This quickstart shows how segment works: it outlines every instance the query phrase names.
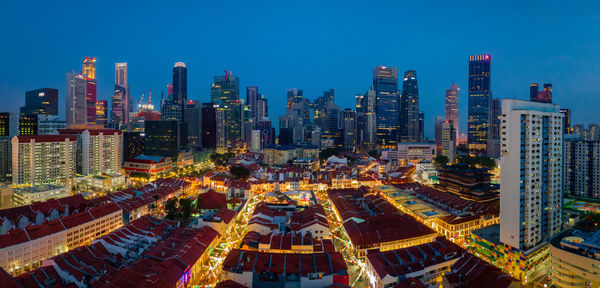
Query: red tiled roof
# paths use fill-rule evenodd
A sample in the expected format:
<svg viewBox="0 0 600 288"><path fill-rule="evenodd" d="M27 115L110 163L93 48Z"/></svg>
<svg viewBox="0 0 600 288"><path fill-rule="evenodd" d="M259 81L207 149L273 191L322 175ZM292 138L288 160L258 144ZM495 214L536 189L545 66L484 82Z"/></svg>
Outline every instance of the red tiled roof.
<svg viewBox="0 0 600 288"><path fill-rule="evenodd" d="M74 135L17 135L19 143L28 143L32 141L30 140L35 140L35 142L64 142L67 138L71 141L76 141L78 136Z"/></svg>
<svg viewBox="0 0 600 288"><path fill-rule="evenodd" d="M121 130L105 128L103 129L92 129L94 128L86 129L75 129L67 128L65 129L58 129L58 131L60 135L74 134L80 134L87 130L88 132L89 130L90 135L100 135L98 134L102 133L105 135L111 135L115 133L119 134L120 135L122 134Z"/></svg>

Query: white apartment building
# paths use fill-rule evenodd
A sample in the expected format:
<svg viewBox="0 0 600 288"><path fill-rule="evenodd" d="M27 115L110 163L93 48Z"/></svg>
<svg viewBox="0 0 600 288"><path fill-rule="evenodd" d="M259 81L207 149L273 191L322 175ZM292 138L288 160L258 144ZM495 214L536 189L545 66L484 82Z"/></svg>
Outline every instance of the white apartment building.
<svg viewBox="0 0 600 288"><path fill-rule="evenodd" d="M558 105L520 100L504 99L502 104L501 137L501 168L500 219L500 241L504 243L525 252L531 251L545 243L561 229L562 205L562 154L563 122L561 113Z"/></svg>
<svg viewBox="0 0 600 288"><path fill-rule="evenodd" d="M74 135L19 135L12 138L12 163L13 185L28 185L32 186L44 184L65 183L74 176L76 163L77 137Z"/></svg>
<svg viewBox="0 0 600 288"><path fill-rule="evenodd" d="M80 153L80 163L78 163L77 172L84 175L97 174L109 174L120 173L122 164L122 134L121 130L98 128L93 127L89 129L76 128L60 129L59 132L62 135L72 134L78 136L78 153Z"/></svg>

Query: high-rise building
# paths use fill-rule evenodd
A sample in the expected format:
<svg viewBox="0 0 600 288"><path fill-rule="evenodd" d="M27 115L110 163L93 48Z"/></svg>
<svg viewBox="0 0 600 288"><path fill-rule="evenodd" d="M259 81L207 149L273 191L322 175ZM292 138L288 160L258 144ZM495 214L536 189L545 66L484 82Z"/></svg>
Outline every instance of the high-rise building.
<svg viewBox="0 0 600 288"><path fill-rule="evenodd" d="M436 116L435 119L435 133L436 153L438 155L442 155L442 148L443 136L442 132L443 128L443 124L445 123L445 117L443 116Z"/></svg>
<svg viewBox="0 0 600 288"><path fill-rule="evenodd" d="M330 89L325 91L324 91L323 95L314 100L311 106L314 111L314 115L313 119L315 126L319 127L324 128L325 124L325 118L327 117L320 115L326 113L327 105L330 103L334 103L335 95L335 89Z"/></svg>
<svg viewBox="0 0 600 288"><path fill-rule="evenodd" d="M400 106L400 138L402 142L421 142L422 140L421 133L422 131L419 119L419 103L418 86L416 72L415 70L409 70L404 73L403 83Z"/></svg>
<svg viewBox="0 0 600 288"><path fill-rule="evenodd" d="M177 62L174 66L173 71L173 92L172 101L182 106L187 100L187 69L185 63L181 62Z"/></svg>
<svg viewBox="0 0 600 288"><path fill-rule="evenodd" d="M59 135L76 135L78 139L77 154L77 172L83 175L102 174L116 174L121 172L123 154L122 153L123 146L122 131L114 129L105 129L103 125L98 124L94 125L73 125L66 129L58 129Z"/></svg>
<svg viewBox="0 0 600 288"><path fill-rule="evenodd" d="M344 137L343 143L343 147L345 151L349 152L353 152L355 148L356 132L356 112L351 109L347 108L343 110L343 139Z"/></svg>
<svg viewBox="0 0 600 288"><path fill-rule="evenodd" d="M58 135L58 129L64 129L66 126L66 122L62 120L59 120L58 115L31 114L27 115L23 115L19 118L18 127L18 135Z"/></svg>
<svg viewBox="0 0 600 288"><path fill-rule="evenodd" d="M399 104L398 81L398 72L396 67L377 66L373 72L373 87L376 97L376 136L378 147L385 149L395 149L399 134Z"/></svg>
<svg viewBox="0 0 600 288"><path fill-rule="evenodd" d="M286 111L290 111L295 104L300 103L302 102L303 98L303 91L296 88L292 88L287 90L286 105Z"/></svg>
<svg viewBox="0 0 600 288"><path fill-rule="evenodd" d="M191 147L197 148L201 147L202 129L202 103L198 100L188 100L184 105L184 121L188 126L188 142Z"/></svg>
<svg viewBox="0 0 600 288"><path fill-rule="evenodd" d="M10 136L0 136L0 183L4 185L9 184L12 180L11 172L12 168L12 157L11 140ZM0 119L2 116L0 112Z"/></svg>
<svg viewBox="0 0 600 288"><path fill-rule="evenodd" d="M0 112L0 136L9 136L10 134L10 113L6 112L2 112L1 114Z"/></svg>
<svg viewBox="0 0 600 288"><path fill-rule="evenodd" d="M468 140L469 152L472 154L487 154L490 130L492 97L491 84L491 56L488 54L474 55L469 57L469 82L468 87L469 91L468 104Z"/></svg>
<svg viewBox="0 0 600 288"><path fill-rule="evenodd" d="M127 95L128 91L123 86L115 85L115 89L112 98L111 105L110 122L112 127L116 129L120 129L124 124L128 123L127 99Z"/></svg>
<svg viewBox="0 0 600 288"><path fill-rule="evenodd" d="M12 138L12 179L13 185L27 185L32 186L44 184L69 183L69 180L75 176L77 144L77 135L21 135Z"/></svg>
<svg viewBox="0 0 600 288"><path fill-rule="evenodd" d="M99 124L105 126L108 122L108 117L107 113L108 109L107 105L107 101L101 100L100 101L96 101L96 124Z"/></svg>
<svg viewBox="0 0 600 288"><path fill-rule="evenodd" d="M244 122L244 101L239 98L239 78L229 72L222 76L215 76L213 84L211 86L211 102L218 105L222 110L223 108L225 114L223 131L225 136L225 145L228 147L234 147L240 143L244 138L243 128Z"/></svg>
<svg viewBox="0 0 600 288"><path fill-rule="evenodd" d="M536 101L539 90L539 84L537 83L531 83L530 86L530 101Z"/></svg>
<svg viewBox="0 0 600 288"><path fill-rule="evenodd" d="M142 136L140 132L123 132L123 162L133 159L138 156L143 154L144 152L145 140L143 136Z"/></svg>
<svg viewBox="0 0 600 288"><path fill-rule="evenodd" d="M87 82L86 78L79 74L71 73L67 73L66 82L66 118L67 124L84 124L88 122L87 111L87 103L86 99L87 89ZM95 108L95 102L94 104L94 110Z"/></svg>
<svg viewBox="0 0 600 288"><path fill-rule="evenodd" d="M493 98L491 108L490 131L488 149L488 156L494 158L500 158L500 126L502 113L501 106L501 100L498 98Z"/></svg>
<svg viewBox="0 0 600 288"><path fill-rule="evenodd" d="M133 100L131 99L129 87L127 77L128 79L128 67L127 63L115 63L115 91L111 103L111 124L114 128L118 128L123 125L129 122L129 115L133 110Z"/></svg>
<svg viewBox="0 0 600 288"><path fill-rule="evenodd" d="M96 67L95 69L96 59L93 57L85 57L83 61L82 72L81 74L92 80L96 80Z"/></svg>
<svg viewBox="0 0 600 288"><path fill-rule="evenodd" d="M257 101L256 117L257 121L259 121L264 118L269 116L268 113L268 104L267 100L264 95L261 94Z"/></svg>
<svg viewBox="0 0 600 288"><path fill-rule="evenodd" d="M445 95L445 121L451 121L455 126L454 128L456 132L456 139L458 139L459 131L459 105L458 107L459 101L459 86L453 83L452 83L449 89L446 90Z"/></svg>
<svg viewBox="0 0 600 288"><path fill-rule="evenodd" d="M252 120L253 123L256 123L260 119L258 116L259 109L258 108L259 103L258 103L261 95L258 92L258 87L256 86L248 86L246 89L246 103L247 103L250 115L249 116L249 120Z"/></svg>
<svg viewBox="0 0 600 288"><path fill-rule="evenodd" d="M454 125L451 121L443 121L441 129L441 139L442 137L441 146L441 155L448 157L449 163L456 163L456 134L455 130Z"/></svg>
<svg viewBox="0 0 600 288"><path fill-rule="evenodd" d="M418 119L419 126L418 133L418 139L421 139L420 142L423 142L424 136L424 118L425 120L424 112L422 111L420 111L418 115L419 116Z"/></svg>
<svg viewBox="0 0 600 288"><path fill-rule="evenodd" d="M96 106L97 94L96 71L95 65L97 60L93 57L85 57L83 63L81 75L86 78L86 92L85 96L86 100L86 111L87 123L96 123Z"/></svg>
<svg viewBox="0 0 600 288"><path fill-rule="evenodd" d="M224 153L229 151L227 143L227 118L226 120L227 113L226 109L217 105L216 106L216 153Z"/></svg>
<svg viewBox="0 0 600 288"><path fill-rule="evenodd" d="M502 104L501 174L500 213L500 241L512 248L520 250L527 257L536 251L543 249L545 243L554 235L560 232L562 223L563 175L563 137L562 116L558 105L521 100L503 99ZM524 272L516 268L512 272L518 279L523 279ZM540 256L540 265L542 265L544 255ZM514 253L519 256L519 250Z"/></svg>
<svg viewBox="0 0 600 288"><path fill-rule="evenodd" d="M58 89L48 88L42 88L33 90L25 92L25 106L21 107L20 110L21 115L41 114L48 115L58 115Z"/></svg>
<svg viewBox="0 0 600 288"><path fill-rule="evenodd" d="M597 124L590 124L588 127L588 129L584 130L583 137L588 140L600 140L600 126Z"/></svg>
<svg viewBox="0 0 600 288"><path fill-rule="evenodd" d="M587 140L583 139L578 135L565 135L564 142L564 194L573 197L579 197L600 199L600 173L597 172L600 171L600 140Z"/></svg>
<svg viewBox="0 0 600 288"><path fill-rule="evenodd" d="M201 124L202 128L201 129L201 143L203 148L210 149L216 149L217 125L217 112L216 112L218 105L211 103L202 103L202 107L201 116L202 117Z"/></svg>
<svg viewBox="0 0 600 288"><path fill-rule="evenodd" d="M178 122L174 120L156 120L152 121L145 121L145 139L144 153L145 155L156 156L170 157L174 163L176 160L180 151L187 150L188 143L187 128L187 123L182 122Z"/></svg>
<svg viewBox="0 0 600 288"><path fill-rule="evenodd" d="M548 84L544 84L544 89L543 91L539 91L539 84L537 83L534 83L530 84L530 101L545 103L552 103L552 85L547 83Z"/></svg>
<svg viewBox="0 0 600 288"><path fill-rule="evenodd" d="M86 78L86 111L87 123L95 123L97 115L96 114L96 102L97 98L96 91L97 88L95 79Z"/></svg>
<svg viewBox="0 0 600 288"><path fill-rule="evenodd" d="M571 126L571 110L566 108L561 108L560 111L562 115L563 113L563 126L564 134L572 134L573 132Z"/></svg>
<svg viewBox="0 0 600 288"><path fill-rule="evenodd" d="M274 143L275 135L274 131L273 130L271 121L267 118L262 118L264 119L259 120L257 124L257 127L261 134L261 149L265 147Z"/></svg>

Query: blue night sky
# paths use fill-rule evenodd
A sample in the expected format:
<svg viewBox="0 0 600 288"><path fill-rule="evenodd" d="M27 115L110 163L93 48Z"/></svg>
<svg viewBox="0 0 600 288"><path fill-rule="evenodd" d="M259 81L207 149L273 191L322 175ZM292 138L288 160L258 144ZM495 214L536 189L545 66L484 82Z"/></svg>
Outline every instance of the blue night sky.
<svg viewBox="0 0 600 288"><path fill-rule="evenodd" d="M64 114L65 72L80 70L83 56L97 57L98 100L109 100L113 91L115 62L129 62L129 86L136 101L144 91L153 90L153 103L158 107L161 92L171 80L173 63L184 61L188 68L188 98L209 102L212 77L228 69L241 78L241 97L245 97L245 86L256 85L269 100L270 116L276 126L284 108L286 89L296 87L304 90L304 96L312 100L329 88L336 88L336 101L342 108L353 107L355 94L365 92L371 85L373 67L377 65L397 66L402 73L409 69L416 69L419 82L421 107L426 116L426 136L433 137L433 116L443 115L444 92L453 81L460 85L461 133L465 132L466 122L468 55L482 53L492 53L492 88L494 97L528 99L528 86L531 82L552 83L554 88L554 102L573 110L573 123L600 122L596 106L600 92L600 2L596 1L382 1L168 1L159 3L154 1L60 1L4 1L0 14L2 41L0 48L0 94L3 110L16 111L24 103L24 91L44 87L59 88L60 112Z"/></svg>

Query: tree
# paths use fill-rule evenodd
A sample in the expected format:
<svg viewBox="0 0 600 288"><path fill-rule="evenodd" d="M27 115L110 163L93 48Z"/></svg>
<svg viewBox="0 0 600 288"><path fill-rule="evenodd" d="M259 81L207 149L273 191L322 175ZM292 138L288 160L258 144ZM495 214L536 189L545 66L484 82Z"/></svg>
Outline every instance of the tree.
<svg viewBox="0 0 600 288"><path fill-rule="evenodd" d="M463 155L459 157L459 161L457 162L467 164L470 166L474 166L476 163L475 158L471 156L467 155Z"/></svg>
<svg viewBox="0 0 600 288"><path fill-rule="evenodd" d="M250 176L251 175L250 170L245 167L241 166L231 166L230 169L230 173L237 179L247 180Z"/></svg>
<svg viewBox="0 0 600 288"><path fill-rule="evenodd" d="M492 170L495 168L496 168L496 162L494 159L487 156L476 156L475 159L476 164L489 169Z"/></svg>
<svg viewBox="0 0 600 288"><path fill-rule="evenodd" d="M380 153L376 150L372 150L368 152L368 155L376 159L379 159L380 157Z"/></svg>
<svg viewBox="0 0 600 288"><path fill-rule="evenodd" d="M166 214L166 218L170 220L175 220L177 216L177 202L178 202L177 198L173 198L175 197L168 199L165 205Z"/></svg>
<svg viewBox="0 0 600 288"><path fill-rule="evenodd" d="M179 199L180 214L180 218L185 221L191 216L192 205L192 201L189 198L185 197Z"/></svg>
<svg viewBox="0 0 600 288"><path fill-rule="evenodd" d="M436 165L439 167L440 166L446 165L449 161L449 158L445 155L438 155L434 160Z"/></svg>
<svg viewBox="0 0 600 288"><path fill-rule="evenodd" d="M320 151L319 155L319 159L323 161L334 155L337 155L339 151L340 150L332 148L328 148L321 151Z"/></svg>

